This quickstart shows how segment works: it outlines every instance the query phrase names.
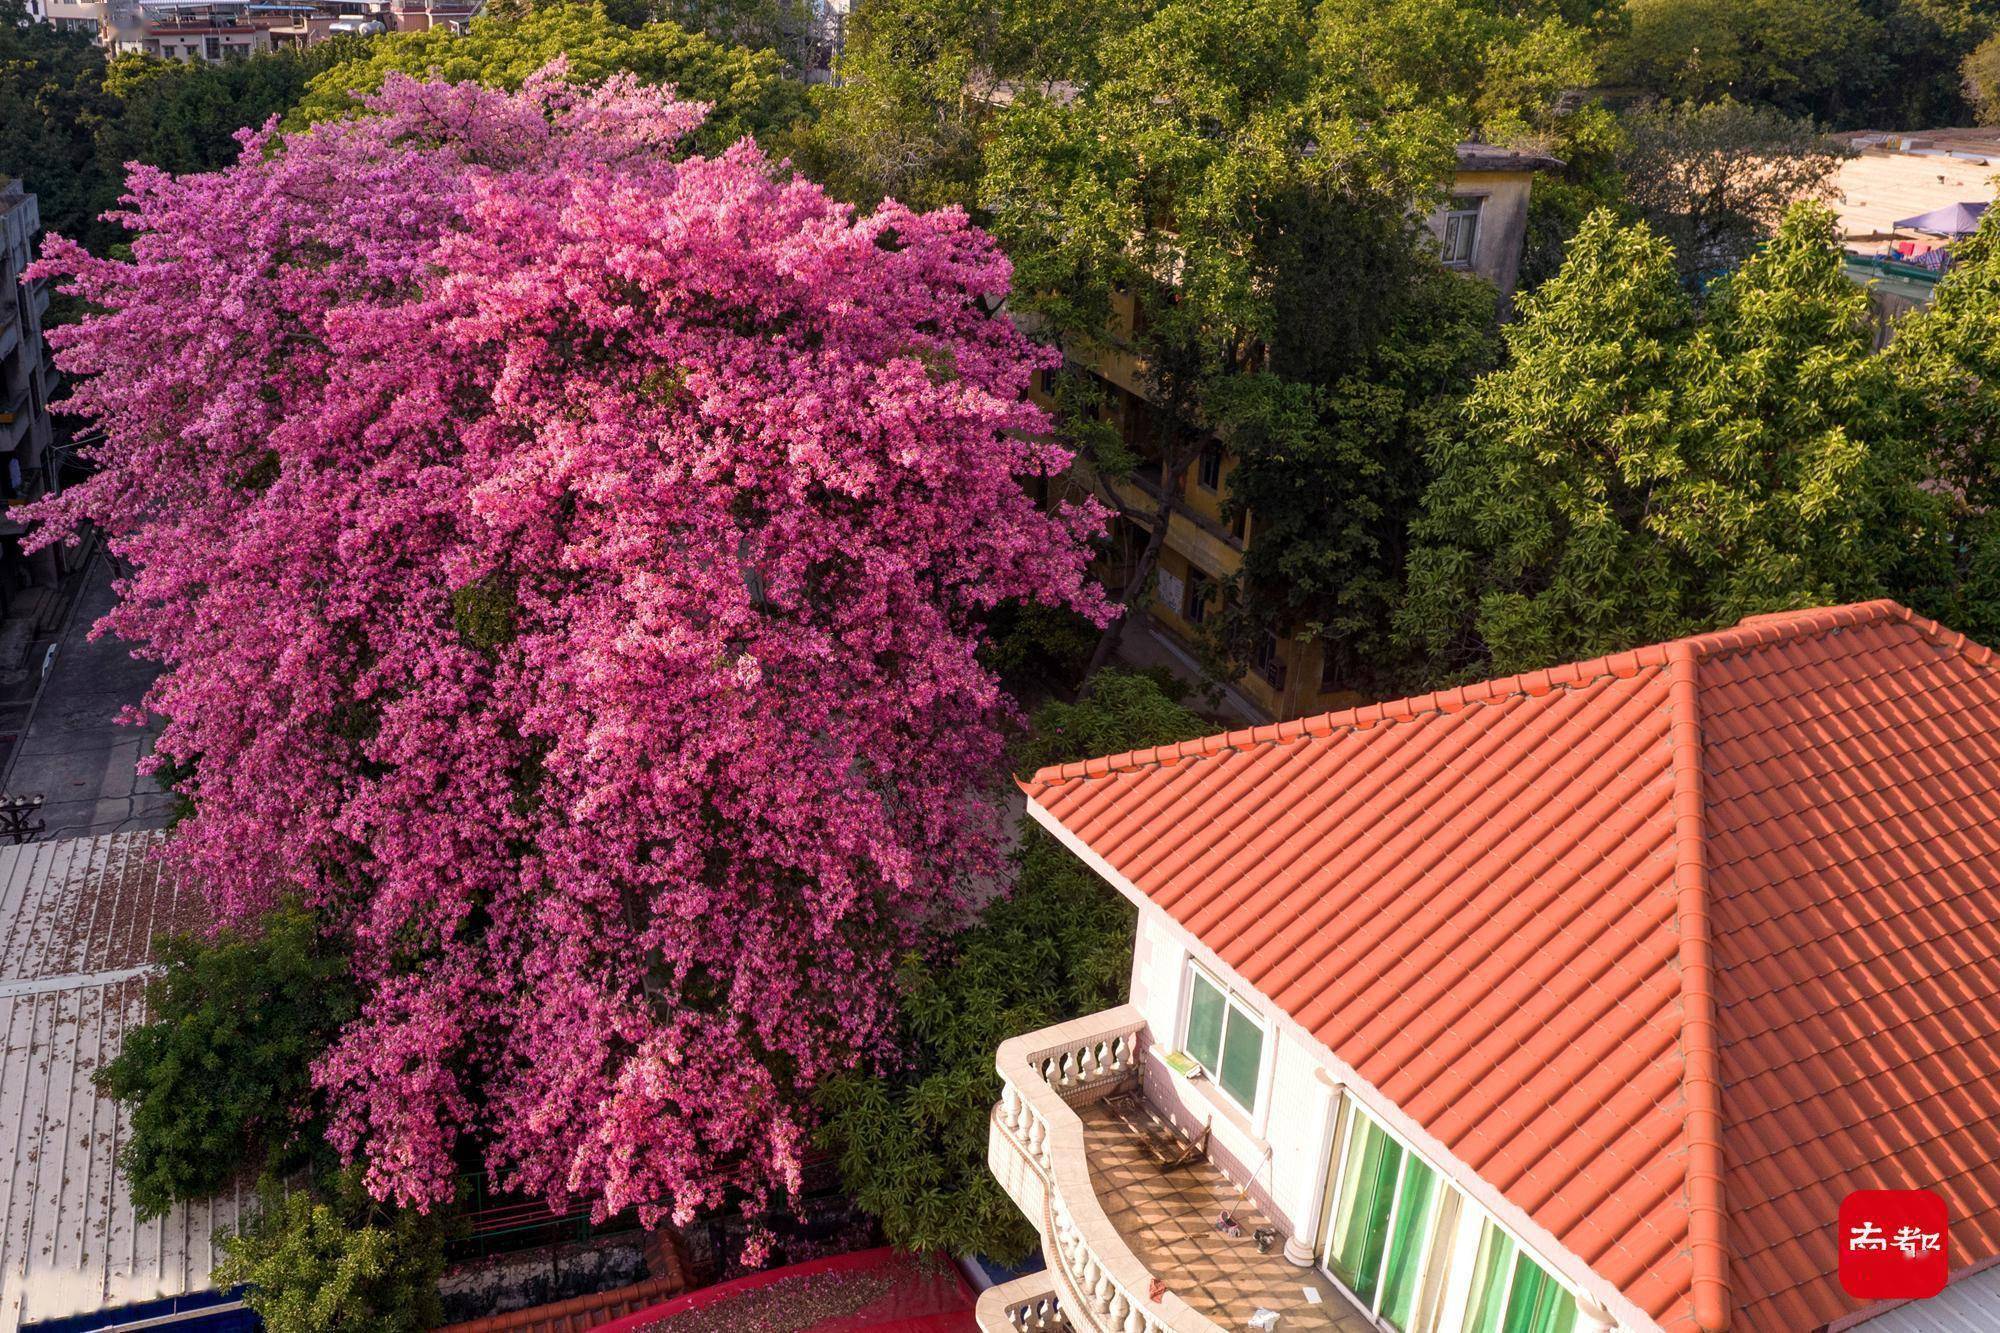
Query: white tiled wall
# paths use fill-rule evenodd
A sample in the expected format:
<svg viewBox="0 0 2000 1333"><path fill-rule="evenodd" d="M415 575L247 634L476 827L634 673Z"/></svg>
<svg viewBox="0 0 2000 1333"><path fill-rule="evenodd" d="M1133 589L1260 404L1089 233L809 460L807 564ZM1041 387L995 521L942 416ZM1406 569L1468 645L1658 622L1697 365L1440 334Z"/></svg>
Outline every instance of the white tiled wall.
<svg viewBox="0 0 2000 1333"><path fill-rule="evenodd" d="M1146 1097L1187 1136L1197 1135L1205 1123L1212 1124L1211 1159L1238 1186L1250 1177L1250 1192L1262 1209L1293 1234L1316 1224L1324 1175L1330 1087L1315 1074L1319 1062L1309 1050L1273 1023L1266 1030L1265 1066L1256 1116L1248 1116L1206 1079L1182 1080L1155 1058L1145 1064ZM1183 982L1188 956L1163 928L1157 911L1141 911L1132 978L1132 1003L1145 1013L1156 1045L1164 1051L1179 1043Z"/></svg>

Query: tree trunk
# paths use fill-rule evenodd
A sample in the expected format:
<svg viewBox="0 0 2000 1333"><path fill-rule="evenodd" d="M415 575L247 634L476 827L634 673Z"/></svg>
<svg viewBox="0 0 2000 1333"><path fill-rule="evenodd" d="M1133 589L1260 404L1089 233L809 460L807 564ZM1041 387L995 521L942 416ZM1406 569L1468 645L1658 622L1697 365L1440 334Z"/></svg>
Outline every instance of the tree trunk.
<svg viewBox="0 0 2000 1333"><path fill-rule="evenodd" d="M1192 460L1190 451L1184 448L1172 451L1163 457L1161 492L1151 518L1149 538L1119 599L1125 611L1104 629L1085 670L1078 697L1088 697L1094 677L1113 657L1121 641L1126 624L1138 607L1151 577L1159 562L1179 485Z"/></svg>

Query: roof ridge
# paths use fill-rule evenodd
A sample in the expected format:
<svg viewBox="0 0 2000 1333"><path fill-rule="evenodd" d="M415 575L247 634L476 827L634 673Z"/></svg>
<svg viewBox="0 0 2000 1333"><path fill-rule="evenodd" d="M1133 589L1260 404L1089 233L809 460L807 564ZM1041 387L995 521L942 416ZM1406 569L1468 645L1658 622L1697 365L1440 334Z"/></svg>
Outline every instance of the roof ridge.
<svg viewBox="0 0 2000 1333"><path fill-rule="evenodd" d="M1401 699L1368 704L1277 724L1262 724L1181 742L1044 767L1017 784L1026 790L1046 784L1096 778L1137 768L1202 758L1255 745L1289 743L1433 715L1461 712L1474 705L1514 697L1539 697L1560 689L1577 688L1608 677L1629 679L1667 664L1667 644L1656 645L1429 692Z"/></svg>
<svg viewBox="0 0 2000 1333"><path fill-rule="evenodd" d="M1044 767L1017 785L1027 792L1052 783L1086 780L1134 769L1203 758L1256 745L1282 744L1436 714L1455 713L1473 705L1516 696L1538 697L1556 689L1583 686L1604 677L1631 678L1645 670L1666 667L1678 646L1685 645L1701 660L1885 620L1900 619L1931 640L1981 666L2000 666L2000 654L1890 599L1750 615L1731 626L1587 659L1276 724L1261 724L1176 743Z"/></svg>
<svg viewBox="0 0 2000 1333"><path fill-rule="evenodd" d="M1669 731L1674 856L1672 881L1675 891L1682 1011L1680 1042L1683 1064L1681 1083L1686 1106L1683 1123L1689 1149L1685 1184L1692 1271L1690 1294L1695 1323L1706 1333L1722 1333L1730 1327L1731 1309L1722 1133L1720 1060L1707 845L1707 809L1703 778L1703 746L1698 679L1700 652L1691 639L1667 644Z"/></svg>

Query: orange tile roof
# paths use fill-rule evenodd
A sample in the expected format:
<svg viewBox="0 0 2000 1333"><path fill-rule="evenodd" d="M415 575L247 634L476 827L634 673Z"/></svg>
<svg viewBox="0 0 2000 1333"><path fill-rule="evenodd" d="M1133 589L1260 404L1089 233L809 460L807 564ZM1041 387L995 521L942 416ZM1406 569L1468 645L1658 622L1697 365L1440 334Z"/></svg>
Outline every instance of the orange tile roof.
<svg viewBox="0 0 2000 1333"><path fill-rule="evenodd" d="M1437 694L1044 770L1023 786L1036 803L1667 1329L1805 1330L1856 1309L1835 1281L1834 1218L1849 1189L1930 1186L1949 1201L1955 1269L2000 1255L2000 825L2000 666L1992 652L1886 601L1761 617L1715 633Z"/></svg>

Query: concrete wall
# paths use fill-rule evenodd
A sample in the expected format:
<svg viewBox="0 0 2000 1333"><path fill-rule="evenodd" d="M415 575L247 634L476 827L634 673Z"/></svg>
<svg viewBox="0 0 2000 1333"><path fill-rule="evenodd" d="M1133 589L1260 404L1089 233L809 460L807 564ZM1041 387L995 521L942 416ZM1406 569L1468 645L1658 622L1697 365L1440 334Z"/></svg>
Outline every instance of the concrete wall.
<svg viewBox="0 0 2000 1333"><path fill-rule="evenodd" d="M1485 199L1469 270L1493 284L1509 300L1516 286L1525 237L1533 173L1525 171L1467 172L1454 176L1452 194L1478 196ZM1427 227L1442 241L1446 208L1441 206L1427 218Z"/></svg>

